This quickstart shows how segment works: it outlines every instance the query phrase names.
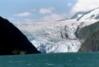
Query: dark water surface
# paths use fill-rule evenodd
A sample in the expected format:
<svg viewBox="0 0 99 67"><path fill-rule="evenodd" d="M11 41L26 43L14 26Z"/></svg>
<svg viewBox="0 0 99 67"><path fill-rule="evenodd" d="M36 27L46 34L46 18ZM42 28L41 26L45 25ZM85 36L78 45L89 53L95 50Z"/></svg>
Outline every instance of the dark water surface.
<svg viewBox="0 0 99 67"><path fill-rule="evenodd" d="M0 67L99 67L99 53L59 53L57 54L37 54L23 55L12 55L4 56L0 56Z"/></svg>

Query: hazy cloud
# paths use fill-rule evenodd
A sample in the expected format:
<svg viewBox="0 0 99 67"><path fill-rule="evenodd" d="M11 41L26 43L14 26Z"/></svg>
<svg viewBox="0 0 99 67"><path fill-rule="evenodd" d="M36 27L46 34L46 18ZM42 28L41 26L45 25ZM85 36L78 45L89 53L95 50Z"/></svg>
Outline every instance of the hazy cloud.
<svg viewBox="0 0 99 67"><path fill-rule="evenodd" d="M40 14L49 14L53 13L54 8L41 8L39 11Z"/></svg>
<svg viewBox="0 0 99 67"><path fill-rule="evenodd" d="M21 12L23 13L19 13L14 16L22 17L26 17L31 15L33 13L29 12Z"/></svg>
<svg viewBox="0 0 99 67"><path fill-rule="evenodd" d="M73 6L72 5L71 1L70 3L67 3L68 8L69 7Z"/></svg>
<svg viewBox="0 0 99 67"><path fill-rule="evenodd" d="M58 14L54 13L50 15L47 15L42 18L41 19L45 21L53 21L60 20L65 18L64 14Z"/></svg>
<svg viewBox="0 0 99 67"><path fill-rule="evenodd" d="M33 21L55 21L55 20L60 20L65 18L65 14L63 14L63 13L61 14L61 13L57 13L57 10L54 7L49 7L49 8L39 8L39 9L33 9L30 12L28 11L26 12L19 13L15 15L15 18L17 17L18 22L33 22ZM34 13L36 14L33 16ZM20 18L21 16L22 18ZM37 17L36 19L35 17ZM30 18L30 17L32 17ZM33 18L31 19L31 18ZM25 17L25 18L24 18Z"/></svg>
<svg viewBox="0 0 99 67"><path fill-rule="evenodd" d="M73 8L71 12L77 12L82 11L86 11L99 7L99 0L78 0L78 1L74 7Z"/></svg>
<svg viewBox="0 0 99 67"><path fill-rule="evenodd" d="M39 11L40 14L44 14L45 15L40 18L40 19L44 21L52 21L59 20L64 18L64 15L62 14L57 13L57 10L53 7L49 8L41 8Z"/></svg>

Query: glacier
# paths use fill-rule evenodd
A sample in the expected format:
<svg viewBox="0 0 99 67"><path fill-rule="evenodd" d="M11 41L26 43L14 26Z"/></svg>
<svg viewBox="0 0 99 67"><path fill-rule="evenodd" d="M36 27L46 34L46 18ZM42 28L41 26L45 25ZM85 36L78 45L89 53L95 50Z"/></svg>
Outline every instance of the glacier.
<svg viewBox="0 0 99 67"><path fill-rule="evenodd" d="M79 49L81 44L79 40L75 35L76 30L78 25L79 25L79 22L77 22L73 20L67 20L65 21L61 21L45 22L30 23L22 24L17 24L17 27L21 29L20 30L24 31L23 32L29 39L37 49L43 53L55 53L70 52L77 52Z"/></svg>
<svg viewBox="0 0 99 67"><path fill-rule="evenodd" d="M89 32L89 30L88 32L89 28L85 30L82 29L84 28L91 25L97 23L95 22L99 20L95 17L98 17L99 13L99 9L98 8L93 10L92 10L87 13L82 15L79 20L80 21L76 20L78 18L73 19L69 19L61 21L52 21L40 22L36 22L28 23L30 22L25 23L21 24L23 23L15 24L28 38L31 42L37 49L43 53L57 53L72 52L78 52L81 47L82 43L84 43L88 37L90 37L89 33L90 34L91 33L92 34L98 30L98 27L97 30L93 28L94 31Z"/></svg>

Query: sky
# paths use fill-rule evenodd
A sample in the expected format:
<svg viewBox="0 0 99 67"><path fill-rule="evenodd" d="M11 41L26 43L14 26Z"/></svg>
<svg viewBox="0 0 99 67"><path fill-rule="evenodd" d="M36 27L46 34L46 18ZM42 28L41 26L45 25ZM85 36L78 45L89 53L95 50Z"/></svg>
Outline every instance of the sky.
<svg viewBox="0 0 99 67"><path fill-rule="evenodd" d="M68 17L77 12L82 11L87 11L91 9L95 8L99 6L99 0L0 0L0 16L6 17L7 18L13 22L30 22L41 21L58 20Z"/></svg>

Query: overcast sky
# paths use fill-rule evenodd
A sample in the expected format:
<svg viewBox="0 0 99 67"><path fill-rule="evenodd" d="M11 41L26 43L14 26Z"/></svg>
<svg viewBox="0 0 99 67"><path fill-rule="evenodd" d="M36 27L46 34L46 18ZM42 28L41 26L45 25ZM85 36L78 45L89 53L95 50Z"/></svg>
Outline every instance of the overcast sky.
<svg viewBox="0 0 99 67"><path fill-rule="evenodd" d="M81 11L87 11L91 9L95 8L99 6L99 0L0 0L0 16L1 16L5 17L14 22L19 21L19 22L23 22L27 21L26 22L36 21L40 20L38 21L45 20L55 20L64 18L71 15L71 14Z"/></svg>

